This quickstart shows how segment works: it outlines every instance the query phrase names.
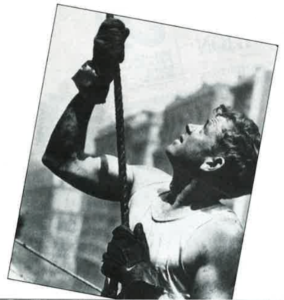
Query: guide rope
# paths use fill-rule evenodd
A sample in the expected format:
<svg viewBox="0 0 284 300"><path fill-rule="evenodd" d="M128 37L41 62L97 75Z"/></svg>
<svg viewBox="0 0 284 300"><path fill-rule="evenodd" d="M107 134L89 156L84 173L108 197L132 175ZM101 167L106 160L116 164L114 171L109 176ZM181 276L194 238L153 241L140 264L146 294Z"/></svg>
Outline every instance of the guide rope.
<svg viewBox="0 0 284 300"><path fill-rule="evenodd" d="M19 245L36 256L53 266L65 273L69 275L77 280L81 282L100 293L103 291L98 287L92 283L78 275L71 271L64 268L51 260L41 253L34 249L30 246L27 245L23 242L18 239L15 239L15 243ZM95 295L100 295L98 294L97 294Z"/></svg>

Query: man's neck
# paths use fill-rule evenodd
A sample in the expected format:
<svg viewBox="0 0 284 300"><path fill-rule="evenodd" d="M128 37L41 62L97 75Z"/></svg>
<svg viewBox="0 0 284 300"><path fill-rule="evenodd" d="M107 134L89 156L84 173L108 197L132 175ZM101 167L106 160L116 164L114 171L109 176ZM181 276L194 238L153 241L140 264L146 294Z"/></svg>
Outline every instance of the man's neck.
<svg viewBox="0 0 284 300"><path fill-rule="evenodd" d="M218 203L221 197L219 192L207 184L203 181L187 174L180 172L174 172L173 178L170 187L170 193L167 200L172 206L174 208L178 208L184 206L190 206L194 209L202 208L210 206Z"/></svg>

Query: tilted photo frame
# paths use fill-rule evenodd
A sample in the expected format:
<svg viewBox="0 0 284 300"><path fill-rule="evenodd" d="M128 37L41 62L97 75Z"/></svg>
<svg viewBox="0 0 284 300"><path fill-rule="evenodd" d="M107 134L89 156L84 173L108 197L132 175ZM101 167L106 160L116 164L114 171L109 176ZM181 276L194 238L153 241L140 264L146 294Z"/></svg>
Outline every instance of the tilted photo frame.
<svg viewBox="0 0 284 300"><path fill-rule="evenodd" d="M55 19L42 91L9 272L10 279L108 297L137 298L232 298L249 206L277 52L277 45L213 33L66 6L58 4Z"/></svg>

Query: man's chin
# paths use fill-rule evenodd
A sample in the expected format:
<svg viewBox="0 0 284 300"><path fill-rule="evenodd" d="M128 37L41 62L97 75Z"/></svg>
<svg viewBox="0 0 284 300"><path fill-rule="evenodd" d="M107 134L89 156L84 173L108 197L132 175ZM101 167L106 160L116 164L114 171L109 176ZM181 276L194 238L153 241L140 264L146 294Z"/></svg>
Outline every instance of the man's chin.
<svg viewBox="0 0 284 300"><path fill-rule="evenodd" d="M177 149L175 143L173 142L172 144L168 145L165 149L165 153L169 161L173 168L174 168L175 164L176 166L177 160Z"/></svg>
<svg viewBox="0 0 284 300"><path fill-rule="evenodd" d="M177 140L174 140L171 144L166 147L165 151L167 155L172 155L174 154L176 150L176 145L177 147L180 143L181 144L180 140L176 139Z"/></svg>

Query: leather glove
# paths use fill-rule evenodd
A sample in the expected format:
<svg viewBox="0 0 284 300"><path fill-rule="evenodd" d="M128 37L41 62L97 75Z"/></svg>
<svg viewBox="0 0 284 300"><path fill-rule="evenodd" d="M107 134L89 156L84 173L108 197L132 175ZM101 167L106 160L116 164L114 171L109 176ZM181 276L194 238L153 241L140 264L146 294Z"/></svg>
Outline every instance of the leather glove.
<svg viewBox="0 0 284 300"><path fill-rule="evenodd" d="M115 71L119 63L123 62L124 58L124 43L129 34L129 29L125 27L124 23L120 20L110 18L112 19L107 19L102 23L94 40L93 54L93 58L82 65L82 66L79 70L72 78L82 97L87 99L91 98L97 105L105 102L109 90L109 86L114 76Z"/></svg>
<svg viewBox="0 0 284 300"><path fill-rule="evenodd" d="M118 64L123 62L125 55L124 44L130 32L128 28L126 28L123 22L117 19L113 18L109 18L102 23L94 40L93 55L92 63L98 75L104 77L106 81L111 82L113 78L113 75Z"/></svg>
<svg viewBox="0 0 284 300"><path fill-rule="evenodd" d="M114 278L121 282L122 282L124 278L123 273L128 269L130 269L137 264L143 262L150 262L149 250L146 238L144 233L142 224L138 223L135 227L133 233L130 229L123 225L116 228L113 232L113 237L109 244L108 243L107 252L103 256L103 261L102 270L103 274L109 277ZM121 270L125 268L125 271Z"/></svg>
<svg viewBox="0 0 284 300"><path fill-rule="evenodd" d="M116 280L122 284L122 291L119 298L143 299L156 298L163 294L163 290L158 283L158 276L150 261L150 258L148 245L142 224L138 223L135 227L133 232L125 226L118 226L113 232L113 237L107 248L107 252L103 256L103 264L101 269L103 274L108 277Z"/></svg>

